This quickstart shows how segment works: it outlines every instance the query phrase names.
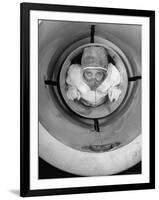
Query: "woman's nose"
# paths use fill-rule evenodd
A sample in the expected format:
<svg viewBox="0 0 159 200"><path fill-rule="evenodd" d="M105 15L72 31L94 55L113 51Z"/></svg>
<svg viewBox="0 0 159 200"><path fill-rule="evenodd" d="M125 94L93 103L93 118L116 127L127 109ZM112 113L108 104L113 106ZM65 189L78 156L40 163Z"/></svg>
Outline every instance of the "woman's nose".
<svg viewBox="0 0 159 200"><path fill-rule="evenodd" d="M92 79L95 80L96 78L96 73L93 73L92 75Z"/></svg>

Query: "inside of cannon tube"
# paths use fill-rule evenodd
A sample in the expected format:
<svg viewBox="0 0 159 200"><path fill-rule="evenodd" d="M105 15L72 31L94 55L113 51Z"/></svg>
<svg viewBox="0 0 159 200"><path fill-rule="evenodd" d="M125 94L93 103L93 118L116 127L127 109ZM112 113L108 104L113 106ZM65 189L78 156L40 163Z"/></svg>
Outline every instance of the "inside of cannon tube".
<svg viewBox="0 0 159 200"><path fill-rule="evenodd" d="M109 108L110 112L106 112L101 112L101 107L103 111L103 107L106 111L109 109L106 107L112 104L108 98L107 92L101 99L97 99L98 92L97 87L94 91L90 89L92 93L91 100L91 102L87 101L87 99L81 98L78 101L77 98L73 99L69 99L67 95L65 96L68 90L69 86L65 81L66 86L64 91L63 92L64 97L68 103L68 105L75 113L79 115L79 117L91 118L94 124L94 130L93 134L95 134L97 138L97 143L83 146L80 148L84 151L95 152L103 152L111 150L117 148L122 143L118 142L117 142L106 144L102 141L102 137L100 129L100 124L99 122L100 118L104 118L109 114L109 115L114 111L110 109ZM70 66L75 66L76 69L77 65L79 66L79 71L81 66L82 52L71 59L70 64ZM109 64L111 61L115 66L115 63L113 59L110 55L108 55L109 59L108 60ZM83 116L80 116L80 111L81 107L86 110L86 112L82 112ZM95 43L90 46L94 48L101 46L99 45L101 44L95 44ZM68 68L66 74L66 78L64 79L67 79L69 68ZM122 84L128 85L123 82L117 85L124 85ZM126 75L126 71L124 75L122 72L121 76ZM82 47L85 48L89 48L86 46ZM88 117L88 110L90 111ZM74 102L74 108L72 105ZM123 92L125 92L124 89ZM90 40L93 41L95 40ZM123 77L122 80L124 79ZM124 99L124 94L123 97Z"/></svg>
<svg viewBox="0 0 159 200"><path fill-rule="evenodd" d="M39 121L46 130L55 138L64 144L72 148L83 152L96 153L101 153L115 150L129 143L141 134L141 83L140 48L138 40L128 41L129 37L135 32L139 39L141 32L140 27L130 26L132 33L126 32L126 36L121 33L128 29L123 25L83 23L63 22L48 22L42 21L39 27L39 113ZM93 99L91 104L84 95L80 98L69 99L67 93L69 87L66 80L68 75L69 67L73 65L81 66L81 60L84 49L93 46L102 47L109 51L108 56L108 62L115 66L119 72L121 77L121 82L116 86L121 89L121 94L117 100L111 101L106 93L98 105L97 96L97 89L92 93ZM117 56L119 65L113 55ZM58 34L54 32L54 30L58 30ZM133 49L135 49L135 55ZM136 57L136 51L138 54Z"/></svg>

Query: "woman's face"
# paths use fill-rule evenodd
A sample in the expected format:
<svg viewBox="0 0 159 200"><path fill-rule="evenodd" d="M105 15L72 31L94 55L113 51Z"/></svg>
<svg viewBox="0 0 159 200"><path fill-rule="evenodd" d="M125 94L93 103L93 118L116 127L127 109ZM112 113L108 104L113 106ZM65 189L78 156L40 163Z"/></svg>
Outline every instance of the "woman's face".
<svg viewBox="0 0 159 200"><path fill-rule="evenodd" d="M106 77L106 73L105 71L100 69L101 70L95 69L86 69L85 71L84 69L83 76L83 77L86 82L91 88L92 89L94 90L95 89L99 86Z"/></svg>

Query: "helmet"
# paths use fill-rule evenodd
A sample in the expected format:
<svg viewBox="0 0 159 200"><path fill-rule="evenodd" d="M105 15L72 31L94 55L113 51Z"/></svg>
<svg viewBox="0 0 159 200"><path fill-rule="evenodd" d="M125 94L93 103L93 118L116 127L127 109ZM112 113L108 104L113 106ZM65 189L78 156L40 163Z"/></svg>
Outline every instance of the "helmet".
<svg viewBox="0 0 159 200"><path fill-rule="evenodd" d="M108 54L105 48L100 46L89 46L84 49L81 62L81 66L83 70L88 69L101 69L107 71L108 61Z"/></svg>

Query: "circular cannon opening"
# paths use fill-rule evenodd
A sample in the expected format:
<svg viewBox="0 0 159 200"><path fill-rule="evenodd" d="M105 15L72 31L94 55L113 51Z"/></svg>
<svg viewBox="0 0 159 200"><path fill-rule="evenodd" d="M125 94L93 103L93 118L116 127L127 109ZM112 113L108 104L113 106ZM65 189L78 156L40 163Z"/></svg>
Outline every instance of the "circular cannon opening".
<svg viewBox="0 0 159 200"><path fill-rule="evenodd" d="M81 65L81 59L84 48L91 47L89 46L96 47L103 47L107 50L108 49L118 56L119 56L111 47L104 45L100 43L89 43L79 47L74 50L68 55L61 68L59 76L60 91L62 95L62 97L69 108L70 109L76 114L80 117L96 119L104 118L113 113L120 106L124 99L127 92L128 84L128 80L126 68L122 60L123 59L120 59L121 65L119 65L117 69L118 69L121 76L121 81L119 85L119 87L122 91L120 96L118 100L113 102L109 101L107 96L104 97L101 102L97 103L96 102L96 94L97 92L95 90L95 104L91 105L90 105L83 100L83 99L78 101L78 100L73 101L68 98L67 96L68 84L66 83L67 75L68 77L68 72L70 65L75 64ZM109 59L114 65L114 61L113 58L109 55Z"/></svg>

